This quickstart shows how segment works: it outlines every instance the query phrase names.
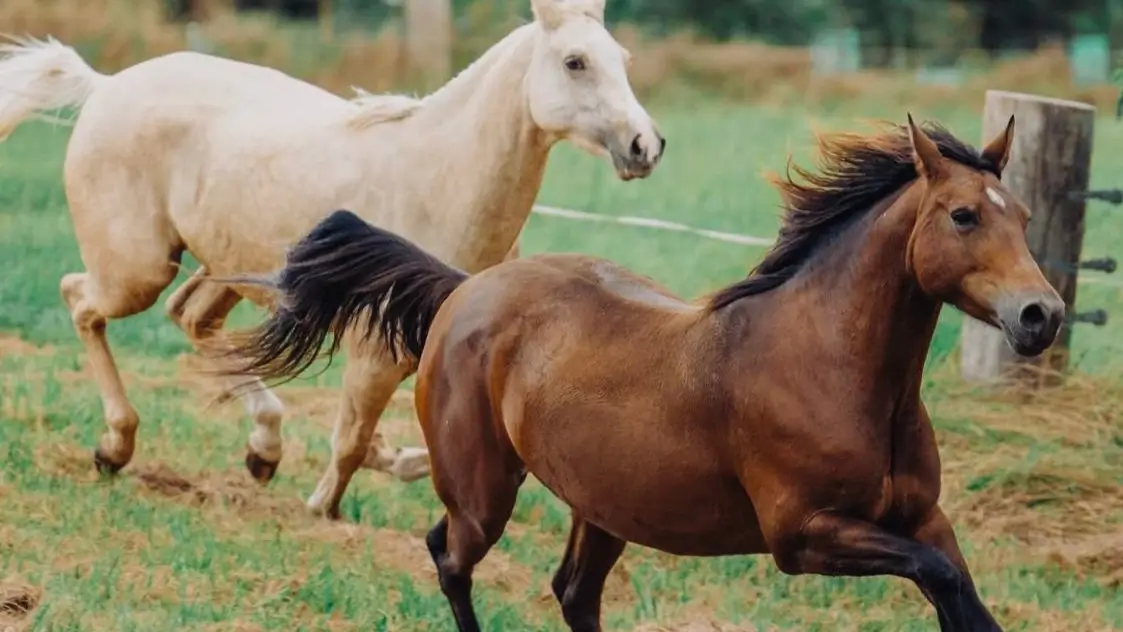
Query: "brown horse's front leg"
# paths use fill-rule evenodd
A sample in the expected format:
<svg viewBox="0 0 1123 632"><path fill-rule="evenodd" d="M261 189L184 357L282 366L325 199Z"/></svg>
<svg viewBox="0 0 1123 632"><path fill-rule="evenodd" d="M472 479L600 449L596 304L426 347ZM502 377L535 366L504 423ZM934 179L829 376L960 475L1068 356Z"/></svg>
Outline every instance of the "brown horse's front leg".
<svg viewBox="0 0 1123 632"><path fill-rule="evenodd" d="M937 546L892 534L874 524L829 513L818 513L810 519L798 535L786 539L772 553L782 571L789 574L809 573L833 576L866 576L889 575L905 578L914 582L936 607L942 631L1001 632L1001 628L983 605L968 574ZM934 524L925 535L946 545L942 529Z"/></svg>
<svg viewBox="0 0 1123 632"><path fill-rule="evenodd" d="M965 581L974 592L975 586L965 559L958 545L953 528L941 509L936 506L914 532L913 537L922 544L930 545L941 552L963 573ZM956 630L953 623L945 620L946 616L937 608L940 615L941 630ZM936 605L933 595L925 594L929 601Z"/></svg>

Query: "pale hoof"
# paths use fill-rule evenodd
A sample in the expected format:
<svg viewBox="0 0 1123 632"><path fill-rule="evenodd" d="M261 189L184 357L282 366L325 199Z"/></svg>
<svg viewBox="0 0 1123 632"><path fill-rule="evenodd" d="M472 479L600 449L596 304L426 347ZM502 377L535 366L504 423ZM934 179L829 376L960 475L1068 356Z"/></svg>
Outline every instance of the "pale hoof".
<svg viewBox="0 0 1123 632"><path fill-rule="evenodd" d="M332 507L328 507L314 499L310 499L306 504L306 508L309 514L317 518L321 518L333 521L338 521L341 517L341 512L339 506Z"/></svg>

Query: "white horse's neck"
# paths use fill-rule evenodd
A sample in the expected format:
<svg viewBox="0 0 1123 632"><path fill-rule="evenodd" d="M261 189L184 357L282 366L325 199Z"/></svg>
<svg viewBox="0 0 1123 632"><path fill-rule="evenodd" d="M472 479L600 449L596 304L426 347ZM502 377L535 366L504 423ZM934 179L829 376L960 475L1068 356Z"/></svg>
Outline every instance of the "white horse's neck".
<svg viewBox="0 0 1123 632"><path fill-rule="evenodd" d="M444 243L432 249L467 271L474 272L500 262L518 236L532 208L545 171L548 152L554 141L533 123L525 91L525 79L540 26L532 23L519 27L436 92L429 95L398 125L426 141L412 157L420 163L417 168L431 173L425 203L440 231L430 236ZM377 125L371 131L373 140L377 134Z"/></svg>

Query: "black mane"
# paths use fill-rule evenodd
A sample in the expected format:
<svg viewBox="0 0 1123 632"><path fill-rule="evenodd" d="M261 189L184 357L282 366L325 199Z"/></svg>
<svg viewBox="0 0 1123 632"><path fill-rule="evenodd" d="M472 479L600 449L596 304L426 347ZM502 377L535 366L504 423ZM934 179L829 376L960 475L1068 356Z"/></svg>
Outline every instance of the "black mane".
<svg viewBox="0 0 1123 632"><path fill-rule="evenodd" d="M843 133L820 136L818 140L820 156L818 173L790 164L784 178L773 177L773 184L780 188L785 215L776 243L747 278L716 293L709 300L710 309L719 309L742 298L766 292L779 286L794 276L820 247L895 191L917 177L907 127L903 125L893 125L884 131L870 135ZM924 131L935 142L943 156L974 169L1000 175L997 166L981 156L978 150L954 137L949 131L937 124L924 125ZM807 184L798 184L791 177L793 169Z"/></svg>

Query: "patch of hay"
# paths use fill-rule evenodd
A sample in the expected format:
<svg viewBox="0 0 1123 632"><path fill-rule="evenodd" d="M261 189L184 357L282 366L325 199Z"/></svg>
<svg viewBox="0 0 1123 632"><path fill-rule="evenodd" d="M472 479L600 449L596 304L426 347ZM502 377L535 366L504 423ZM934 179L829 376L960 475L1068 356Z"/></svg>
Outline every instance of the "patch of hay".
<svg viewBox="0 0 1123 632"><path fill-rule="evenodd" d="M1094 536L1056 546L1048 553L1048 559L1052 564L1073 572L1083 578L1093 579L1111 588L1118 588L1123 585L1123 532Z"/></svg>
<svg viewBox="0 0 1123 632"><path fill-rule="evenodd" d="M974 535L1011 535L1026 543L1043 543L1077 535L1101 533L1111 526L1104 521L1123 512L1123 490L1108 480L1098 480L1083 472L1054 470L1042 467L1026 472L1013 472L1004 475L981 491L959 500L956 510L958 523L970 529Z"/></svg>

